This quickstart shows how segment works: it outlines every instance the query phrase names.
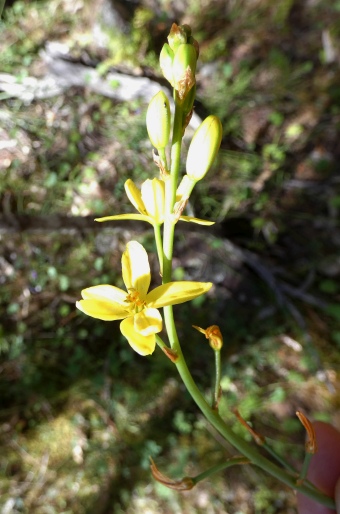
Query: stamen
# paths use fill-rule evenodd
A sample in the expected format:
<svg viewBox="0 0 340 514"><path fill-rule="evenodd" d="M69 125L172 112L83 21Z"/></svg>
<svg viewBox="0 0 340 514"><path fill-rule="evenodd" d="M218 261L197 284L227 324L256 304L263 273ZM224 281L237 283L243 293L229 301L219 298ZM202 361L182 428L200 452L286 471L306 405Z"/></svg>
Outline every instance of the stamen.
<svg viewBox="0 0 340 514"><path fill-rule="evenodd" d="M132 304L131 306L130 304L131 311L132 309L136 313L140 312L145 307L146 303L146 302L140 299L139 292L132 288L131 288L129 293L126 297L125 302Z"/></svg>

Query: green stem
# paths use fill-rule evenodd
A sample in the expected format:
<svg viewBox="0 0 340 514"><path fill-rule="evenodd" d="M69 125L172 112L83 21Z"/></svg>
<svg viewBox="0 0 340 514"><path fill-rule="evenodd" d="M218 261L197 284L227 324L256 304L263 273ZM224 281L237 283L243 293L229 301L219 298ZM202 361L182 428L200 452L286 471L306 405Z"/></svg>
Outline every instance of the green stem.
<svg viewBox="0 0 340 514"><path fill-rule="evenodd" d="M215 385L213 394L213 398L212 405L213 409L217 410L219 401L220 393L221 370L221 354L220 350L214 350L215 358Z"/></svg>
<svg viewBox="0 0 340 514"><path fill-rule="evenodd" d="M165 150L165 148L161 149L159 149L159 155L163 165L166 171L168 171L168 167L166 155Z"/></svg>
<svg viewBox="0 0 340 514"><path fill-rule="evenodd" d="M155 223L153 226L154 227L154 231L156 246L157 252L160 268L160 273L162 277L163 273L163 252L162 239L160 225Z"/></svg>
<svg viewBox="0 0 340 514"><path fill-rule="evenodd" d="M249 461L243 457L233 457L222 463L213 466L195 477L190 477L192 481L193 481L195 485L199 482L212 475L221 471L225 470L225 469L235 465L249 464Z"/></svg>
<svg viewBox="0 0 340 514"><path fill-rule="evenodd" d="M175 111L171 154L171 163L170 178L166 182L165 213L163 240L163 250L164 254L163 261L163 283L171 282L174 234L175 226L176 223L173 216L173 210L176 198L176 193L180 167L180 162L182 138L182 134L183 130L182 125L182 119L183 115L181 106L175 101Z"/></svg>
<svg viewBox="0 0 340 514"><path fill-rule="evenodd" d="M284 467L292 473L295 473L295 469L288 463L278 454L271 448L269 444L265 441L263 445L262 446L272 457Z"/></svg>
<svg viewBox="0 0 340 514"><path fill-rule="evenodd" d="M308 469L311 461L312 455L311 453L306 453L302 469L299 477L301 481L305 480L305 479L307 475Z"/></svg>
<svg viewBox="0 0 340 514"><path fill-rule="evenodd" d="M164 349L168 349L169 347L164 342L158 334L156 334L156 342L160 349L161 347L162 351Z"/></svg>

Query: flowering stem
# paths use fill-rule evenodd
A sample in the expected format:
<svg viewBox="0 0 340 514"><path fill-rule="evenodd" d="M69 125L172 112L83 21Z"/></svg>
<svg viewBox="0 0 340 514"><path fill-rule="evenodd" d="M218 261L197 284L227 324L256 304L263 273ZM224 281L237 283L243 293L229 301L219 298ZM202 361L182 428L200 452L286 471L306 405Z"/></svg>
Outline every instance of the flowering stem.
<svg viewBox="0 0 340 514"><path fill-rule="evenodd" d="M173 216L173 210L176 198L176 193L180 166L180 162L182 138L182 108L175 100L175 111L172 142L170 179L166 181L165 214L163 244L163 283L171 282L173 248L175 224L175 220Z"/></svg>
<svg viewBox="0 0 340 514"><path fill-rule="evenodd" d="M317 490L311 489L308 484L298 483L298 475L280 467L263 456L254 447L239 436L224 422L215 409L208 404L198 388L188 368L181 349L174 321L172 306L166 306L164 310L164 319L169 340L172 350L176 352L178 358L174 363L189 393L206 418L224 438L252 463L292 488L297 490L319 502L331 508L335 508L334 500ZM175 100L175 111L171 157L171 168L170 179L166 181L165 217L163 239L163 284L171 280L175 222L172 215L175 201L180 165L180 160L182 133L182 108ZM220 375L220 364L216 365L216 380L214 398L215 402L218 394Z"/></svg>

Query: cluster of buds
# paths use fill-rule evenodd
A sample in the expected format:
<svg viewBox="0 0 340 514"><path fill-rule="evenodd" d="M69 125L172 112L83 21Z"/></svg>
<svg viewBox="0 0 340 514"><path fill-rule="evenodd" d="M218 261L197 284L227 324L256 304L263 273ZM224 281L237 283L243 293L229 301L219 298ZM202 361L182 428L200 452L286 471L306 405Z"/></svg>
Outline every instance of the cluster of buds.
<svg viewBox="0 0 340 514"><path fill-rule="evenodd" d="M196 81L195 77L196 67L199 51L198 42L191 36L191 28L187 25L178 26L174 23L171 28L168 38L168 43L165 43L160 54L160 66L165 77L170 83L177 93L178 100L182 103L186 101L185 111L189 112L192 108L195 94L194 88Z"/></svg>
<svg viewBox="0 0 340 514"><path fill-rule="evenodd" d="M160 56L160 66L165 77L175 89L175 103L181 107L183 119L182 125L184 130L190 119L196 91L196 82L195 75L199 49L197 41L192 37L190 27L186 25L179 26L173 23L168 38L168 43L164 44ZM189 198L195 184L204 177L212 165L220 147L222 136L222 126L218 117L211 115L204 120L195 132L189 148L186 164L186 173L177 191L177 202L184 205ZM152 98L147 111L146 124L151 143L158 152L163 152L169 141L171 124L169 101L165 92L161 91Z"/></svg>

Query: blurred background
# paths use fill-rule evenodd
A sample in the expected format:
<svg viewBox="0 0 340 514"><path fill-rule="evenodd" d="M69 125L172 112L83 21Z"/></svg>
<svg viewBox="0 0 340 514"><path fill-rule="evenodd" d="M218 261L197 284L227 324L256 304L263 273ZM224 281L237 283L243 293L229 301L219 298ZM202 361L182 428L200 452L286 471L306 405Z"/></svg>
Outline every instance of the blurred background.
<svg viewBox="0 0 340 514"><path fill-rule="evenodd" d="M213 228L177 224L174 279L211 280L215 285L209 295L174 310L187 362L201 390L210 398L215 359L204 338L190 326L219 324L224 336L221 414L237 432L250 439L231 412L234 407L298 470L303 460L304 432L295 415L297 408L313 419L327 420L340 429L339 361L340 335L340 174L340 0L206 0L173 1L7 0L0 26L0 468L0 514L24 513L103 514L203 513L207 514L296 513L295 493L251 466L236 467L204 482L188 493L173 492L153 480L148 467L151 455L162 472L174 478L197 474L236 453L206 424L178 378L173 366L160 351L144 359L133 352L119 332L119 324L97 321L76 311L75 304L82 288L105 282L122 286L120 258L127 241L136 238L153 253L153 235L148 226L134 222L95 224L94 217L129 212L133 209L125 197L124 182L130 177L138 184L157 175L145 126L146 105L160 87L167 88L158 65L158 55L173 22L190 24L200 45L196 110L192 126L187 129L184 154L198 121L211 113L221 117L224 133L221 151L213 169L194 191L188 213L217 221ZM156 259L150 254L154 284L160 284Z"/></svg>

